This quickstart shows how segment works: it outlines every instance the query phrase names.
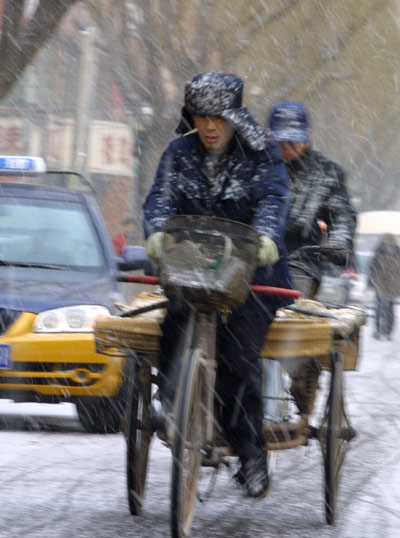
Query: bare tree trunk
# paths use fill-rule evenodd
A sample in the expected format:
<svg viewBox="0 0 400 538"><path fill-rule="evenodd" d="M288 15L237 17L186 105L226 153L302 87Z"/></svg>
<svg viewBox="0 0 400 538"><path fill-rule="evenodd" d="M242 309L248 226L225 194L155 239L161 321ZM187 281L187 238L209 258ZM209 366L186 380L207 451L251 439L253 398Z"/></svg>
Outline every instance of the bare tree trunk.
<svg viewBox="0 0 400 538"><path fill-rule="evenodd" d="M37 53L52 34L63 15L78 0L41 0L32 19L25 24L22 23L24 0L6 0L3 18L3 25L0 43L0 56L2 60L2 68L0 74L0 99L4 98L21 75L23 71L32 61Z"/></svg>

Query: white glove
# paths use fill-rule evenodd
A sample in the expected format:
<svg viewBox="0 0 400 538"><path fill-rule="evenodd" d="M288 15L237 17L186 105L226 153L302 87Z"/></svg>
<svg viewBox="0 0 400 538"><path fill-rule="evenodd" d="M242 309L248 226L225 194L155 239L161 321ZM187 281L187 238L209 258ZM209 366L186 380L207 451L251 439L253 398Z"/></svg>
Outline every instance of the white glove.
<svg viewBox="0 0 400 538"><path fill-rule="evenodd" d="M272 264L276 263L279 259L279 254L277 246L273 240L266 236L261 236L259 239L261 244L258 253L259 265L262 266L268 264Z"/></svg>
<svg viewBox="0 0 400 538"><path fill-rule="evenodd" d="M163 250L164 236L167 235L163 232L156 232L150 235L145 244L146 249L146 253L149 259L155 263L158 264L160 260Z"/></svg>

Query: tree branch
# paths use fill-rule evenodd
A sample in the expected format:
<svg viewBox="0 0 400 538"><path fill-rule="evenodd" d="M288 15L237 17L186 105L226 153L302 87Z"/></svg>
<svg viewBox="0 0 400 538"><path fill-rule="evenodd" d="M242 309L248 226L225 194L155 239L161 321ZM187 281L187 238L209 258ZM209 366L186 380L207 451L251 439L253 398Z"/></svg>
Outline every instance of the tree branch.
<svg viewBox="0 0 400 538"><path fill-rule="evenodd" d="M6 1L3 17L3 24L2 29L1 42L6 41L13 41L15 35L17 34L19 25L20 25L24 6L24 0L15 0L15 2Z"/></svg>
<svg viewBox="0 0 400 538"><path fill-rule="evenodd" d="M252 21L248 25L243 32L236 37L234 45L224 51L223 59L222 61L223 65L229 64L243 49L252 38L255 32L259 31L261 29L265 29L265 27L284 15L286 15L288 10L301 2L301 0L286 0L283 5L275 9L272 13L266 12L260 15L258 12L253 11Z"/></svg>
<svg viewBox="0 0 400 538"><path fill-rule="evenodd" d="M0 56L3 60L0 76L0 99L6 96L13 85L18 79L26 66L30 64L37 53L54 31L59 21L65 13L77 0L59 0L55 2L51 0L41 0L32 19L24 26L20 26L21 0L6 0L4 21L6 26L3 30L0 43ZM11 14L11 18L7 19L7 14Z"/></svg>

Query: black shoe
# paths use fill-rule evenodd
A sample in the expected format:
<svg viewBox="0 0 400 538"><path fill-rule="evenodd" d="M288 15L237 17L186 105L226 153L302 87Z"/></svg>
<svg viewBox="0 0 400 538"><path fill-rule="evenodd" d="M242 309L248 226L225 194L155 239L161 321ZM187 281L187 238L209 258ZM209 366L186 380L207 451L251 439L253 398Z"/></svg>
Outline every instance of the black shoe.
<svg viewBox="0 0 400 538"><path fill-rule="evenodd" d="M242 469L242 467L240 467L237 472L233 475L233 478L236 484L242 487L243 486L245 485L245 478Z"/></svg>
<svg viewBox="0 0 400 538"><path fill-rule="evenodd" d="M243 479L243 484L246 490L247 496L254 498L261 499L266 496L269 485L269 480L267 464L267 452L265 451L259 456L246 459L242 459L242 464L240 469L236 475L239 475L236 481L240 484Z"/></svg>

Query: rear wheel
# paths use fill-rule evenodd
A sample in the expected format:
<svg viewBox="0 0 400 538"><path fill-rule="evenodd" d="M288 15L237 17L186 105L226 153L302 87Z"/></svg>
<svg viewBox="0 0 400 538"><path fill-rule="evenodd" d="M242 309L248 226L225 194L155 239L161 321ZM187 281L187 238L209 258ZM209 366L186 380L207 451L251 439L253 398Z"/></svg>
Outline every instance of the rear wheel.
<svg viewBox="0 0 400 538"><path fill-rule="evenodd" d="M189 350L189 357L184 363L177 408L176 427L172 451L173 459L171 493L171 528L173 538L186 538L190 532L197 496L197 487L202 456L202 450L205 446L206 426L206 386L205 373L201 363L201 350L198 346Z"/></svg>
<svg viewBox="0 0 400 538"><path fill-rule="evenodd" d="M135 369L129 383L128 398L126 412L127 459L126 461L128 498L129 508L132 515L139 515L142 508L147 470L149 448L152 436L149 415L149 409L151 402L151 366L147 361L143 361L141 364L135 363Z"/></svg>
<svg viewBox="0 0 400 538"><path fill-rule="evenodd" d="M331 368L330 390L323 420L321 427L321 443L324 460L325 482L325 509L326 521L329 525L334 523L336 512L340 470L343 462L347 443L354 435L354 430L351 428L344 409L343 386L343 366L341 354L334 353L332 357Z"/></svg>

